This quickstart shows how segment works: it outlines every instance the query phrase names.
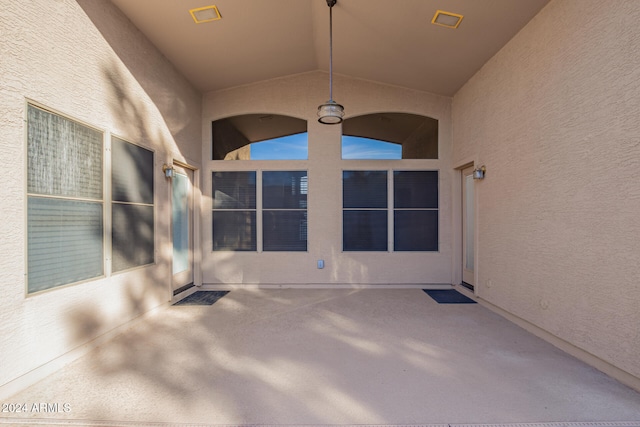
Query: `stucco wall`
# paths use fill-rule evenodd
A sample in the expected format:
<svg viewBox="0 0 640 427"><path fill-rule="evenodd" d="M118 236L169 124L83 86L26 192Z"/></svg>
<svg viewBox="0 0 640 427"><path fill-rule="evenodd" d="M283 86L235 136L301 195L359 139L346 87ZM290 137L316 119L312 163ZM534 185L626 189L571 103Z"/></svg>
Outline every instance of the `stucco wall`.
<svg viewBox="0 0 640 427"><path fill-rule="evenodd" d="M347 117L379 112L402 112L425 115L439 120L440 158L436 160L356 161L341 161L341 126L328 126L317 123L317 107L328 99L328 73L312 72L206 94L203 103L203 161L202 252L203 282L211 284L269 285L367 285L436 284L451 283L451 202L450 191L453 175L450 169L450 99L422 92L368 82L334 75L334 98L345 106ZM378 252L342 252L342 169L440 169L440 196L439 253L409 252L382 253ZM308 251L296 253L261 252L263 253L212 252L211 209L211 170L270 170L274 169L308 170ZM305 161L210 161L211 157L211 121L222 118L249 113L267 113L287 115L308 120L309 159ZM317 259L325 260L325 269L317 269Z"/></svg>
<svg viewBox="0 0 640 427"><path fill-rule="evenodd" d="M0 312L0 395L13 386L7 384L153 308L166 302L170 298L169 229L169 185L159 172L162 164L172 158L199 158L201 150L201 97L133 25L109 2L61 0L36 0L27 2L7 0L0 9L0 131L0 154L6 165L3 184L0 188L1 209L0 290L2 305ZM156 265L26 297L25 277L26 211L25 111L28 99L102 130L154 150L156 167Z"/></svg>
<svg viewBox="0 0 640 427"><path fill-rule="evenodd" d="M487 166L486 179L476 183L478 261L476 290L480 297L635 376L640 378L640 269L640 186L637 175L640 168L640 39L640 8L636 0L605 3L595 0L554 0L495 56L455 96L453 102L453 166L460 166L470 159Z"/></svg>

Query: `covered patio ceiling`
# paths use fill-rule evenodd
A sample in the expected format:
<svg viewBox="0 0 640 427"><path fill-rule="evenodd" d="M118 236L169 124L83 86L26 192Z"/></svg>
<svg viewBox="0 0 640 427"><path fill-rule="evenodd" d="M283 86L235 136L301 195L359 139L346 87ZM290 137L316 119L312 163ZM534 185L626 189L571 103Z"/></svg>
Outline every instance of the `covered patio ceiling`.
<svg viewBox="0 0 640 427"><path fill-rule="evenodd" d="M547 4L549 0L338 0L333 12L334 72L338 74L451 96ZM329 71L329 9L325 0L111 0L155 45L195 87L202 91L214 91L293 74L318 70ZM188 10L216 4L222 19L197 25ZM430 22L438 9L465 16L457 29L435 25Z"/></svg>

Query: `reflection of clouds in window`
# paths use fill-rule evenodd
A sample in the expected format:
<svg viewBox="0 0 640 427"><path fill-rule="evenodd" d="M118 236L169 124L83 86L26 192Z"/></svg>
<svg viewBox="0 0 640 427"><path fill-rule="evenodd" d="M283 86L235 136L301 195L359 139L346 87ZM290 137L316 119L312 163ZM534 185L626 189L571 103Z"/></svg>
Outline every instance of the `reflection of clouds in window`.
<svg viewBox="0 0 640 427"><path fill-rule="evenodd" d="M388 113L376 113L347 118L343 123L342 159L353 160L383 159L387 160L408 159L438 159L438 120L433 118L415 114L386 112Z"/></svg>
<svg viewBox="0 0 640 427"><path fill-rule="evenodd" d="M346 160L357 159L402 159L402 145L368 138L348 136L344 135L342 138L342 158Z"/></svg>
<svg viewBox="0 0 640 427"><path fill-rule="evenodd" d="M212 122L212 160L308 160L308 149L307 124L306 120L288 116L269 114L246 114L218 120Z"/></svg>
<svg viewBox="0 0 640 427"><path fill-rule="evenodd" d="M308 147L307 132L296 134L254 143L250 145L250 160L306 160L308 157Z"/></svg>

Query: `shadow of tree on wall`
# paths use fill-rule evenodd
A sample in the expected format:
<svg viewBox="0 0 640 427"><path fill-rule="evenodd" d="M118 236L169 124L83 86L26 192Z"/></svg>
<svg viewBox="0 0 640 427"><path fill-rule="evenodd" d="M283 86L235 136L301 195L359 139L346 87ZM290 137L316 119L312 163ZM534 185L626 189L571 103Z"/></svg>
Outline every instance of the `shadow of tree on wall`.
<svg viewBox="0 0 640 427"><path fill-rule="evenodd" d="M93 0L76 0L80 6L119 58L124 67L118 67L115 62L109 65L105 70L106 77L111 81L111 87L122 111L119 116L122 120L118 123L123 129L141 132L134 135L144 139L151 138L157 142L161 142L168 153L178 145L185 147L190 145L198 149L186 157L199 158L201 137L200 114L201 94L187 82L184 78L138 29L131 23L125 15L110 2L97 2ZM125 73L131 75L144 91L160 114L174 141L169 141L163 138L157 127L159 123L147 123L144 119L147 113L145 104L131 95L122 84L129 79L122 79ZM139 52L145 53L140 57Z"/></svg>

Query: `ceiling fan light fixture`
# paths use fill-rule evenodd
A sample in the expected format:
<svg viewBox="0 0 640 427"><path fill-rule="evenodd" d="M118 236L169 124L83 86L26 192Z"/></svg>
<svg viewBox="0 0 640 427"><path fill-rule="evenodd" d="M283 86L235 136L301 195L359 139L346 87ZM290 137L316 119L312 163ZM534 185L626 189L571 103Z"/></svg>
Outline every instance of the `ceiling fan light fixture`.
<svg viewBox="0 0 640 427"><path fill-rule="evenodd" d="M344 108L342 105L335 102L332 97L332 7L336 4L337 0L326 0L329 10L330 19L329 26L329 100L318 107L318 121L323 124L338 124L343 121L344 113Z"/></svg>

